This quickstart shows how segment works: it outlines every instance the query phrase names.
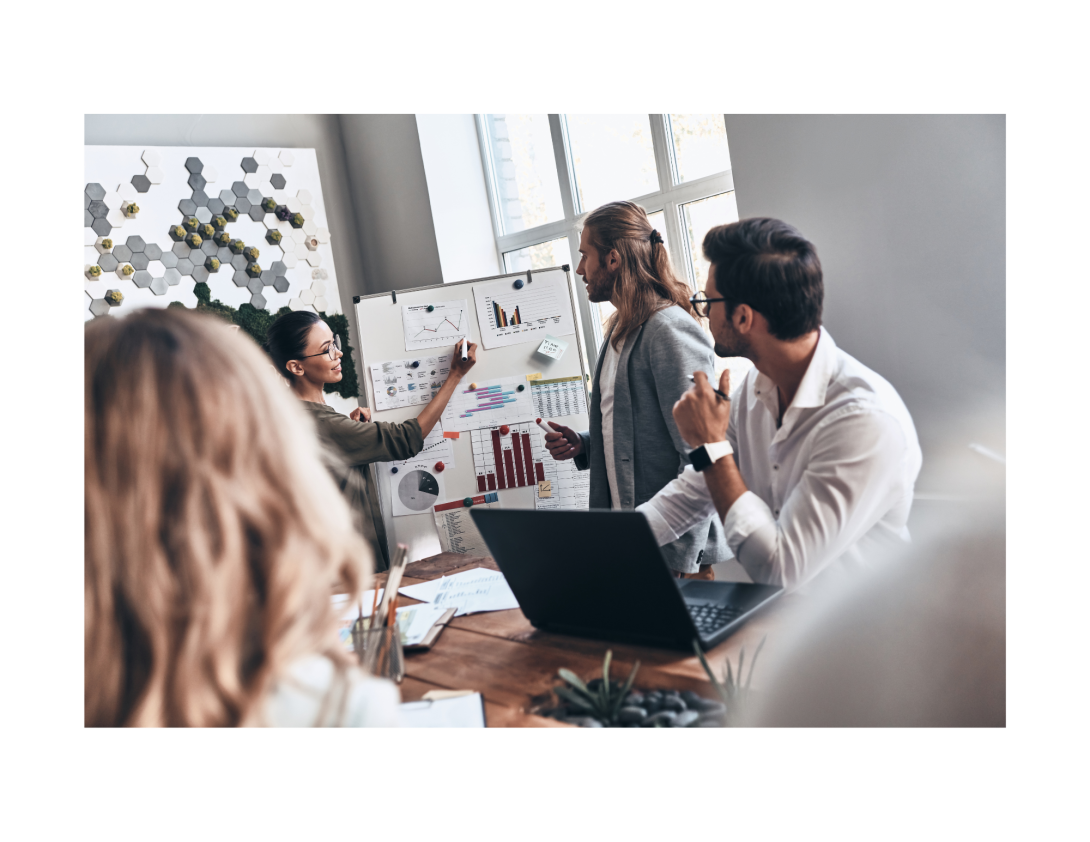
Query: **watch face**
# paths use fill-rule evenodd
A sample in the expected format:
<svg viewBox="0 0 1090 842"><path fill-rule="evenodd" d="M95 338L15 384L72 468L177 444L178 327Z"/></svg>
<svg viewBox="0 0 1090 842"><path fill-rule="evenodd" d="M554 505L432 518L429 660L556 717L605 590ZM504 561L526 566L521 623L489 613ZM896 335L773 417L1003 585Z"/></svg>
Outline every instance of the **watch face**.
<svg viewBox="0 0 1090 842"><path fill-rule="evenodd" d="M703 470L711 464L711 461L704 446L701 446L690 453L689 456L690 461L696 471L699 472Z"/></svg>

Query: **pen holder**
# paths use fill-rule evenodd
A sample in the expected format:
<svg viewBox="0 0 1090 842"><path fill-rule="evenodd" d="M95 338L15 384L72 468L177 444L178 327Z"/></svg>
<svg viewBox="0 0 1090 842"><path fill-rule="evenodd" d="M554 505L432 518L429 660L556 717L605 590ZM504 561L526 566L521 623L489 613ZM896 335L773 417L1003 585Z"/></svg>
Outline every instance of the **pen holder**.
<svg viewBox="0 0 1090 842"><path fill-rule="evenodd" d="M369 618L363 618L356 621L352 629L353 646L362 667L372 675L400 683L404 676L404 659L400 635L396 624L384 627L369 628Z"/></svg>

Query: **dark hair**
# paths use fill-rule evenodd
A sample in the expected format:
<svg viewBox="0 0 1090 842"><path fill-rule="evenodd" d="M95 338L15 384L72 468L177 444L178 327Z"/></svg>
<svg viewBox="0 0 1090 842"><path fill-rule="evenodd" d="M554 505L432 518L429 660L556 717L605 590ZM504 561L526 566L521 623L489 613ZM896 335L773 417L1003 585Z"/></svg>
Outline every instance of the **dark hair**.
<svg viewBox="0 0 1090 842"><path fill-rule="evenodd" d="M322 319L313 312L301 310L283 314L276 319L268 329L265 342L261 347L271 357L276 370L288 380L292 380L292 375L286 368L286 362L293 359L298 359L305 353L309 333L312 327Z"/></svg>
<svg viewBox="0 0 1090 842"><path fill-rule="evenodd" d="M738 304L747 304L767 319L771 335L782 340L793 339L820 328L823 302L823 278L821 265L814 247L797 229L779 220L770 218L750 218L735 223L713 227L703 240L703 255L714 267L716 289L726 301L729 316Z"/></svg>

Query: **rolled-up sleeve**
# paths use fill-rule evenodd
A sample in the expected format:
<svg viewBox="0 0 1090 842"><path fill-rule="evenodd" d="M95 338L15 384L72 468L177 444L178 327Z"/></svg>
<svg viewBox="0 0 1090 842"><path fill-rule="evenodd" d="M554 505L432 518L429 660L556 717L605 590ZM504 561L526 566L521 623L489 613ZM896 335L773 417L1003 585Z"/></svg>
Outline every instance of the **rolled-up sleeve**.
<svg viewBox="0 0 1090 842"><path fill-rule="evenodd" d="M402 423L372 422L355 421L343 415L331 413L320 417L319 421L326 436L340 451L348 465L360 465L383 461L392 461L408 459L418 454L423 446L423 437L419 421L414 418Z"/></svg>
<svg viewBox="0 0 1090 842"><path fill-rule="evenodd" d="M758 495L748 491L735 501L723 521L729 548L754 581L793 587L812 577L866 534L904 494L904 463L908 450L904 434L893 416L853 406L831 418L818 433L804 473L783 502L778 517Z"/></svg>

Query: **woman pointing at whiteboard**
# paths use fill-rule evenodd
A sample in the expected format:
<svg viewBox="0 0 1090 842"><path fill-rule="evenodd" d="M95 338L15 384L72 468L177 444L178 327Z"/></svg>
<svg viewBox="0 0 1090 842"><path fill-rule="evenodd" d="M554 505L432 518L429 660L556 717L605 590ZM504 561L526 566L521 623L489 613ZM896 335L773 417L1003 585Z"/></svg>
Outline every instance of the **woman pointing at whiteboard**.
<svg viewBox="0 0 1090 842"><path fill-rule="evenodd" d="M451 355L450 374L433 398L415 418L402 423L371 422L369 409L356 408L346 417L325 403L324 385L342 380L341 362L342 352L337 338L326 323L314 312L295 311L281 316L270 326L264 346L278 372L287 379L293 392L314 419L320 438L341 457L342 464L331 468L353 511L358 529L367 537L375 540L368 499L366 466L373 462L406 460L422 451L424 440L436 425L459 381L475 365L477 344L470 343L464 360L460 342Z"/></svg>

